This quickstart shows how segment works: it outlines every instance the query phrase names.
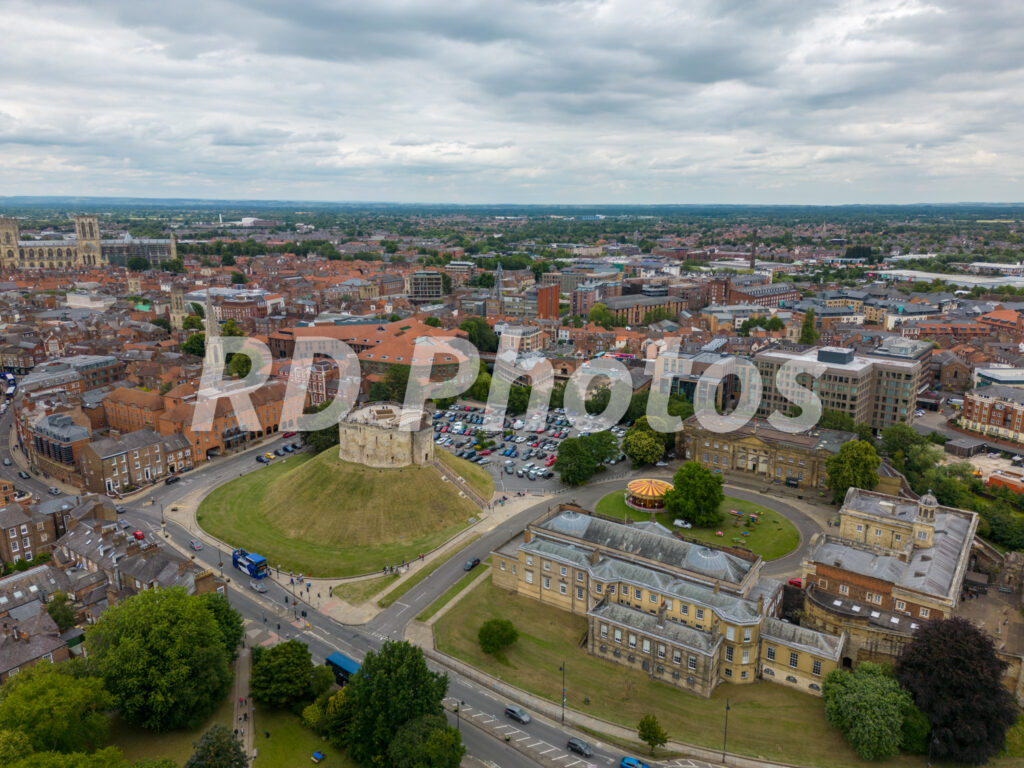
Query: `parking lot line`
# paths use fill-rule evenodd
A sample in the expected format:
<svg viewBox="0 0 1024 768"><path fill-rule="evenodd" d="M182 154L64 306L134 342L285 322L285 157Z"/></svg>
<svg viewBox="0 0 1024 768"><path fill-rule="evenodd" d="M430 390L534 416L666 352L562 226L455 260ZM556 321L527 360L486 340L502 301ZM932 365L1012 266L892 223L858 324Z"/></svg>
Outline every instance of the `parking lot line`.
<svg viewBox="0 0 1024 768"><path fill-rule="evenodd" d="M545 743L546 742L540 741L538 741L531 745L526 745L529 747L528 748L532 749L536 747Z"/></svg>
<svg viewBox="0 0 1024 768"><path fill-rule="evenodd" d="M558 757L550 758L552 761L556 761L564 759L565 759L569 756L566 754L562 754L564 755L559 755Z"/></svg>

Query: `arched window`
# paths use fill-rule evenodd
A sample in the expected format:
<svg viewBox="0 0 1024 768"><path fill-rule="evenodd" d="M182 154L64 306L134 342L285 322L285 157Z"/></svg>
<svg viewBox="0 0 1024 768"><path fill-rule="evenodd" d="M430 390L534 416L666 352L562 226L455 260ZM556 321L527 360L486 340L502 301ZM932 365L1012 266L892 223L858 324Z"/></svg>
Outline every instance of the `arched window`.
<svg viewBox="0 0 1024 768"><path fill-rule="evenodd" d="M7 259L11 260L12 259L14 258L14 251L9 249L7 252Z"/></svg>
<svg viewBox="0 0 1024 768"><path fill-rule="evenodd" d="M56 251L56 255L58 259L62 258L63 254L62 249L58 248Z"/></svg>
<svg viewBox="0 0 1024 768"><path fill-rule="evenodd" d="M52 259L54 255L53 250L52 248L48 248L47 251L47 258Z"/></svg>
<svg viewBox="0 0 1024 768"><path fill-rule="evenodd" d="M30 248L29 251L29 258L34 260L35 256L35 250Z"/></svg>
<svg viewBox="0 0 1024 768"><path fill-rule="evenodd" d="M19 248L19 258L24 259L25 257L25 252L24 248Z"/></svg>
<svg viewBox="0 0 1024 768"><path fill-rule="evenodd" d="M92 222L89 222L88 227L88 233L89 239L94 239L95 237L94 230L94 226Z"/></svg>

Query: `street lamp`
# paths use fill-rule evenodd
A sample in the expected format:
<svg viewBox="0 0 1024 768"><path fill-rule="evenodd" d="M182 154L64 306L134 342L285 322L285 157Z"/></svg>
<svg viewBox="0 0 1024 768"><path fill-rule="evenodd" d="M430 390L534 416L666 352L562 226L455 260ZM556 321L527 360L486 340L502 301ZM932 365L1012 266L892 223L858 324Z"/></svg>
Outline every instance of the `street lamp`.
<svg viewBox="0 0 1024 768"><path fill-rule="evenodd" d="M460 700L455 707L455 712L457 716L457 730L461 731L461 719L460 715L461 707L465 704L464 700Z"/></svg>
<svg viewBox="0 0 1024 768"><path fill-rule="evenodd" d="M560 669L562 676L562 696L561 717L561 721L564 725L565 719L566 691L565 678L565 669L566 665L564 659Z"/></svg>
<svg viewBox="0 0 1024 768"><path fill-rule="evenodd" d="M730 708L728 697L726 700L724 729L723 734L723 738L722 761L725 762L726 756L727 731L728 725L728 719Z"/></svg>

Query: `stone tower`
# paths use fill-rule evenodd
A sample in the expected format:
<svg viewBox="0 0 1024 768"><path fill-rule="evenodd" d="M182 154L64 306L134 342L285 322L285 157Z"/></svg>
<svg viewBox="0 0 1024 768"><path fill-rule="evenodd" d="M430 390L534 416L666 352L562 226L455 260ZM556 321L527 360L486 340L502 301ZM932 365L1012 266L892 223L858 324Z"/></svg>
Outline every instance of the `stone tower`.
<svg viewBox="0 0 1024 768"><path fill-rule="evenodd" d="M185 307L184 297L180 287L174 287L171 292L170 309L170 322L173 329L178 331L183 330L183 322L188 313Z"/></svg>
<svg viewBox="0 0 1024 768"><path fill-rule="evenodd" d="M19 250L18 245L20 237L18 222L16 218L0 216L0 262L5 267L13 267L17 262Z"/></svg>
<svg viewBox="0 0 1024 768"><path fill-rule="evenodd" d="M137 296L141 294L141 278L137 277L127 277L127 290L129 295L133 296Z"/></svg>
<svg viewBox="0 0 1024 768"><path fill-rule="evenodd" d="M95 266L108 263L102 254L101 239L97 216L76 216L74 219L77 238L77 264L83 266Z"/></svg>

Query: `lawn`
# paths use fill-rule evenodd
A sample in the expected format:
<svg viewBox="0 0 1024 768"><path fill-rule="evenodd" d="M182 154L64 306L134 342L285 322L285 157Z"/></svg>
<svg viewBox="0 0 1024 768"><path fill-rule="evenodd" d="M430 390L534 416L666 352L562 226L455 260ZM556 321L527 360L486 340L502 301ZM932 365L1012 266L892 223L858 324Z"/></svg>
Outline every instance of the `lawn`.
<svg viewBox="0 0 1024 768"><path fill-rule="evenodd" d="M480 570L474 569L463 576L451 587L444 593L429 605L427 609L416 618L421 621L427 621L446 605L459 593L468 586L470 582L480 574ZM488 569L487 564L480 567L484 570Z"/></svg>
<svg viewBox="0 0 1024 768"><path fill-rule="evenodd" d="M442 463L464 479L472 490L486 501L490 501L494 494L494 480L492 475L485 469L471 462L457 457L446 450L438 449L436 453Z"/></svg>
<svg viewBox="0 0 1024 768"><path fill-rule="evenodd" d="M645 675L588 655L578 644L586 630L586 619L495 588L488 580L464 597L434 624L437 648L506 681L555 702L561 700L559 666L565 661L569 707L633 728L644 714L655 712L671 738L709 748L721 749L726 702L729 698L728 751L798 764L849 768L879 765L858 759L838 732L827 724L821 699L767 681L748 685L721 684L708 700L651 680ZM509 618L520 632L518 642L506 650L503 662L481 652L476 638L480 625L490 618ZM922 766L924 761L905 757L883 763L892 766Z"/></svg>
<svg viewBox="0 0 1024 768"><path fill-rule="evenodd" d="M680 529L675 527L671 518L666 512L658 513L654 519L671 530L677 530L685 537L698 540L717 546L743 545L767 561L781 557L793 551L799 544L799 532L784 516L765 507L727 496L721 505L722 521L717 528L706 528ZM635 511L624 503L624 489L615 491L603 497L596 506L595 512L619 519L650 520L650 513ZM732 509L741 513L746 524L735 526L738 518L730 513ZM758 513L758 521L755 525L748 522L751 513ZM749 536L743 536L742 531L749 531ZM724 536L716 535L720 529Z"/></svg>
<svg viewBox="0 0 1024 768"><path fill-rule="evenodd" d="M381 571L384 566L409 561L447 541L479 514L479 509L432 466L412 466L395 469L376 469L340 461L333 448L318 455L294 456L218 487L201 502L197 517L203 528L226 542L266 556L270 566L320 577L342 577Z"/></svg>
<svg viewBox="0 0 1024 768"><path fill-rule="evenodd" d="M333 595L339 597L352 605L362 603L380 592L399 578L399 574L395 573L374 578L337 585L333 590Z"/></svg>
<svg viewBox="0 0 1024 768"><path fill-rule="evenodd" d="M217 723L233 729L233 697L228 695L207 721L200 727L191 731L176 731L157 733L138 727L123 723L116 715L111 723L110 732L112 738L111 744L121 749L127 761L133 762L149 758L168 757L182 766L193 752L194 744L206 730Z"/></svg>
<svg viewBox="0 0 1024 768"><path fill-rule="evenodd" d="M298 717L286 711L267 708L262 711L257 707L256 726L254 748L258 750L258 757L251 763L256 768L291 768L298 765L312 765L310 758L316 750L326 755L319 765L324 768L353 768L357 765L344 752L340 752L303 725ZM266 738L263 732L270 732L270 737Z"/></svg>

